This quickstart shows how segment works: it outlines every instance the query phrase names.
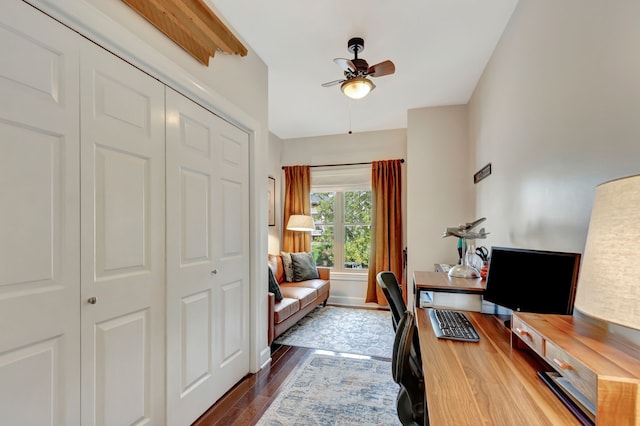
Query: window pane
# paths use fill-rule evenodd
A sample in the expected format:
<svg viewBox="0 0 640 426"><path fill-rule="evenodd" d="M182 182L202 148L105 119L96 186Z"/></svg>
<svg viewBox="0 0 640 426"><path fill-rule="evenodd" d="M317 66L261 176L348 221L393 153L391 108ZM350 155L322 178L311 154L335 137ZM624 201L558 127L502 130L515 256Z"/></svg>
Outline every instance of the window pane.
<svg viewBox="0 0 640 426"><path fill-rule="evenodd" d="M334 267L334 227L331 225L320 225L316 224L315 230L312 233L311 249L317 266L321 266Z"/></svg>
<svg viewBox="0 0 640 426"><path fill-rule="evenodd" d="M346 225L345 230L344 259L344 269L367 269L369 265L370 230L370 226L356 225Z"/></svg>
<svg viewBox="0 0 640 426"><path fill-rule="evenodd" d="M349 191L344 193L344 269L367 269L369 265L371 209L371 191Z"/></svg>
<svg viewBox="0 0 640 426"><path fill-rule="evenodd" d="M334 249L335 236L334 235L334 213L336 194L333 192L313 192L310 194L311 202L311 211L315 225L315 229L312 233L311 249L317 266L324 266L333 267L335 254Z"/></svg>
<svg viewBox="0 0 640 426"><path fill-rule="evenodd" d="M345 224L371 224L371 203L372 205L371 191L350 191L344 193L345 204L344 213L344 218Z"/></svg>
<svg viewBox="0 0 640 426"><path fill-rule="evenodd" d="M317 224L334 224L334 212L335 192L313 192L310 194L311 204L311 210L314 221Z"/></svg>

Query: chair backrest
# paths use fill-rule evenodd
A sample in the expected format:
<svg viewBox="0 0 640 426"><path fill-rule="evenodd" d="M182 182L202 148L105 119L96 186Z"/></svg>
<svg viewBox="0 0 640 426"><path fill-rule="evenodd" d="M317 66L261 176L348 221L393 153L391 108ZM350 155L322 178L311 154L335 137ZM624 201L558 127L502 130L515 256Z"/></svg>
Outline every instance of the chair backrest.
<svg viewBox="0 0 640 426"><path fill-rule="evenodd" d="M402 316L398 324L394 341L392 357L392 373L393 379L396 383L401 384L404 376L411 372L409 366L410 351L414 332L414 318L413 313L409 311L405 311Z"/></svg>
<svg viewBox="0 0 640 426"><path fill-rule="evenodd" d="M392 361L392 370L393 380L401 386L401 394L408 399L408 404L398 404L399 417L405 419L410 415L417 424L423 424L425 416L425 406L424 379L421 370L417 370L411 366L411 354L415 330L415 318L413 312L409 311L405 311L399 321L394 342Z"/></svg>
<svg viewBox="0 0 640 426"><path fill-rule="evenodd" d="M376 279L384 294L389 304L392 314L392 324L395 332L397 330L400 319L407 309L406 305L402 297L402 293L401 288L393 272L389 271L383 271L377 274ZM416 332L413 338L413 343L411 351L411 356L412 368L422 371L421 358L418 336Z"/></svg>
<svg viewBox="0 0 640 426"><path fill-rule="evenodd" d="M402 297L402 291L394 273L390 271L383 271L378 273L376 277L377 281L383 292L391 309L394 330L396 330L401 317L406 310L406 305Z"/></svg>

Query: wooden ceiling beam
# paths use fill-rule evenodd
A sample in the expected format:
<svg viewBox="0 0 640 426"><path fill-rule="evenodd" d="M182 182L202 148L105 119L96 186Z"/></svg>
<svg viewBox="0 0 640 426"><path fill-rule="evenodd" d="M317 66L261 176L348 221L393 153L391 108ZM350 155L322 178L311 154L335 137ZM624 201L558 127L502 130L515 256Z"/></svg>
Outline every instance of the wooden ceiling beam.
<svg viewBox="0 0 640 426"><path fill-rule="evenodd" d="M137 12L172 40L204 65L208 65L210 57L213 57L218 49L226 53L246 56L247 50L242 44L201 0L121 0Z"/></svg>
<svg viewBox="0 0 640 426"><path fill-rule="evenodd" d="M215 48L204 46L197 40L193 36L176 17L167 11L165 7L156 0L122 0L127 4L134 9L168 37L199 61L205 65L208 65L209 58L215 53Z"/></svg>
<svg viewBox="0 0 640 426"><path fill-rule="evenodd" d="M247 56L247 50L244 46L202 0L191 0L183 2L204 24L206 28L211 29L213 36L212 37L221 48L221 50L227 53L234 53L243 56Z"/></svg>

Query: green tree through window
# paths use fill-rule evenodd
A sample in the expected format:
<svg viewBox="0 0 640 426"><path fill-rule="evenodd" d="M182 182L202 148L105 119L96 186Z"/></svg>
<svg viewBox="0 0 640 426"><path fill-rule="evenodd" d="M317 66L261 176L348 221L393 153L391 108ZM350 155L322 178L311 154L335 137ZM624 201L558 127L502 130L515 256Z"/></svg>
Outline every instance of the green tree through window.
<svg viewBox="0 0 640 426"><path fill-rule="evenodd" d="M311 193L312 213L316 227L312 235L312 251L317 265L333 267L337 270L366 269L369 265L369 261L371 221L371 191L347 191L343 192L315 192Z"/></svg>

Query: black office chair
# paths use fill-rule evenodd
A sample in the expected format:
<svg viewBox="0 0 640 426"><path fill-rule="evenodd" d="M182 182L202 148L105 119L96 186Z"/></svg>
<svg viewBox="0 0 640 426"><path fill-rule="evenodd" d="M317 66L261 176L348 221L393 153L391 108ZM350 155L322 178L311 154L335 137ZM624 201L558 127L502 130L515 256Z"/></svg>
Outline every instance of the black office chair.
<svg viewBox="0 0 640 426"><path fill-rule="evenodd" d="M384 294L390 307L392 314L392 322L394 331L397 331L398 324L402 316L407 309L406 305L402 297L402 290L398 282L394 273L390 271L383 271L377 274L376 279ZM422 375L422 359L420 351L419 342L417 333L414 333L413 342L411 350L411 360L412 368L418 370Z"/></svg>
<svg viewBox="0 0 640 426"><path fill-rule="evenodd" d="M400 320L396 332L394 343L392 363L392 373L394 381L400 385L400 389L397 398L396 403L398 416L403 425L419 425L428 424L428 417L426 411L424 384L424 379L422 373L411 367L411 350L415 328L414 314L410 311L405 311Z"/></svg>
<svg viewBox="0 0 640 426"><path fill-rule="evenodd" d="M398 282L394 273L390 271L383 271L378 273L376 277L377 281L383 292L392 312L392 322L394 330L395 331L402 315L407 309L402 296L402 290Z"/></svg>

